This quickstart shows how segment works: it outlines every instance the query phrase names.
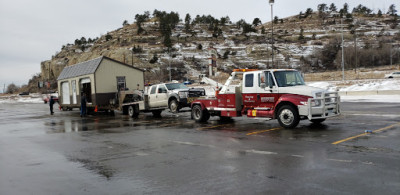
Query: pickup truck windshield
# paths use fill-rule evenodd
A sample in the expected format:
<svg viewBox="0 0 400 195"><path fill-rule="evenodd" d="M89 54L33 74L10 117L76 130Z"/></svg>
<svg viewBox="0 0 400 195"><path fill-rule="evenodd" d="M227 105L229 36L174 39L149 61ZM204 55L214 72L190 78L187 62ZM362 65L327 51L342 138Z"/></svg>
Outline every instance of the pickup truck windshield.
<svg viewBox="0 0 400 195"><path fill-rule="evenodd" d="M188 89L188 87L181 83L171 83L169 84L165 84L168 90L181 89Z"/></svg>
<svg viewBox="0 0 400 195"><path fill-rule="evenodd" d="M305 85L304 81L302 77L299 72L295 71L275 71L274 74L276 80L279 87L285 87L301 85Z"/></svg>

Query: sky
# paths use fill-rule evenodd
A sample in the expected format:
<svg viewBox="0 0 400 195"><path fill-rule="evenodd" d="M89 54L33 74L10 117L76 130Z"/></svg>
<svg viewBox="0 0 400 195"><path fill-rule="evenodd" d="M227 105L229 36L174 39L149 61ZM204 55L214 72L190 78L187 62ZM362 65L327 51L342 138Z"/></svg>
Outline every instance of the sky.
<svg viewBox="0 0 400 195"><path fill-rule="evenodd" d="M135 14L141 14L148 10L151 14L155 9L163 11L174 11L179 13L182 20L188 12L193 18L197 15L209 14L217 18L228 16L234 22L243 19L250 23L255 18L260 18L263 23L271 20L271 8L267 0L203 0L199 1L185 0L0 0L0 92L4 91L3 86L12 83L19 85L26 84L31 77L40 72L40 62L50 59L55 53L61 50L62 45L73 43L75 39L83 37L90 38L98 37L121 27L124 20L133 23ZM396 9L400 10L400 2L392 0L295 0L276 0L273 8L275 16L281 18L295 15L309 8L316 10L318 4L325 3L329 5L333 2L340 9L348 2L350 9L361 4L375 11L379 9L386 12L391 4L396 4Z"/></svg>

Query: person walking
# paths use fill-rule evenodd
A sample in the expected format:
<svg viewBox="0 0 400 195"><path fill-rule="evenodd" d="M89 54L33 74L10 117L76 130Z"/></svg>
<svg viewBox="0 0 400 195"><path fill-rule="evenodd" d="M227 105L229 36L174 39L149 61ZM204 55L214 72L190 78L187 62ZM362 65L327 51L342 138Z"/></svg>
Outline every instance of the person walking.
<svg viewBox="0 0 400 195"><path fill-rule="evenodd" d="M53 115L54 114L53 110L53 106L55 102L53 96L50 96L49 107L50 105L50 114Z"/></svg>
<svg viewBox="0 0 400 195"><path fill-rule="evenodd" d="M87 101L86 96L86 95L84 92L81 97L81 109L80 116L82 117L86 116L87 107L86 106Z"/></svg>

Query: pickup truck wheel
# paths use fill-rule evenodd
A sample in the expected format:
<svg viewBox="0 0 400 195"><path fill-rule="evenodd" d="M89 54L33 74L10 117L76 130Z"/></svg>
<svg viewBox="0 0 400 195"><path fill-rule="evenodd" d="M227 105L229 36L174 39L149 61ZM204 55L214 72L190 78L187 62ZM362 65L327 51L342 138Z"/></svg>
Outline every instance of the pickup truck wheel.
<svg viewBox="0 0 400 195"><path fill-rule="evenodd" d="M197 122L206 122L210 117L210 115L207 110L203 110L200 105L195 105L194 107L193 105L192 111L192 115L193 119Z"/></svg>
<svg viewBox="0 0 400 195"><path fill-rule="evenodd" d="M153 117L160 118L161 118L161 116L162 110L154 110L153 112L152 110Z"/></svg>
<svg viewBox="0 0 400 195"><path fill-rule="evenodd" d="M295 128L298 124L300 120L300 119L299 115L296 109L292 106L288 105L285 105L281 107L278 112L278 121L281 126L285 128Z"/></svg>
<svg viewBox="0 0 400 195"><path fill-rule="evenodd" d="M325 119L314 119L310 120L310 121L315 124L319 124L325 121Z"/></svg>
<svg viewBox="0 0 400 195"><path fill-rule="evenodd" d="M137 118L139 114L139 111L136 105L132 105L128 107L128 112L130 117L135 118Z"/></svg>
<svg viewBox="0 0 400 195"><path fill-rule="evenodd" d="M169 104L169 108L172 113L176 113L179 112L179 105L176 99L172 99L174 100L171 100Z"/></svg>

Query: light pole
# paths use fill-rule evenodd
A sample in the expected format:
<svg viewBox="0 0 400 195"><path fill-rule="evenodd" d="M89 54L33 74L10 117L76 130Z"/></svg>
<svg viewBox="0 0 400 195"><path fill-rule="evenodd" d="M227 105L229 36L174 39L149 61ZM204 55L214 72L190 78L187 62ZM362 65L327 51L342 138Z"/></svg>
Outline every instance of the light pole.
<svg viewBox="0 0 400 195"><path fill-rule="evenodd" d="M341 47L342 45L342 64L341 62L342 68L342 77L343 75L342 79L343 81L345 80L344 67L344 42L343 27L343 18L341 18L341 34L342 42Z"/></svg>
<svg viewBox="0 0 400 195"><path fill-rule="evenodd" d="M171 71L171 57L172 57L170 52L169 66L169 82L173 81L172 80Z"/></svg>
<svg viewBox="0 0 400 195"><path fill-rule="evenodd" d="M272 55L272 68L274 65L274 40L273 35L274 31L273 16L273 8L274 0L269 0L269 3L271 7L271 26L272 24L271 33L271 43L272 51L271 49Z"/></svg>

